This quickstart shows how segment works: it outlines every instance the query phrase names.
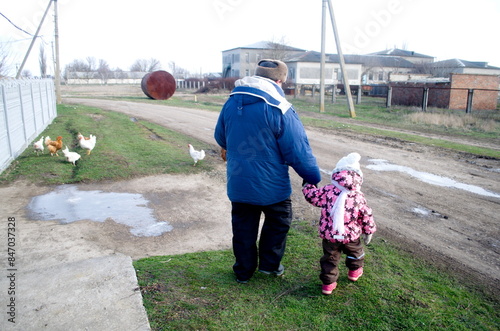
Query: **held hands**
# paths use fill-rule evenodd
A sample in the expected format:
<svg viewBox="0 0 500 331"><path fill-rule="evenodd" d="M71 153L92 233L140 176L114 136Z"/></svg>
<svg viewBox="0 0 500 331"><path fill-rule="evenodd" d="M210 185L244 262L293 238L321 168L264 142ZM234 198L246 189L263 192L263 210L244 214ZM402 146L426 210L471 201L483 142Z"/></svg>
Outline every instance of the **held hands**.
<svg viewBox="0 0 500 331"><path fill-rule="evenodd" d="M371 242L372 238L372 234L363 234L363 237L365 245L367 245Z"/></svg>
<svg viewBox="0 0 500 331"><path fill-rule="evenodd" d="M302 186L303 188L306 184L310 184L312 183L308 183L304 178L302 182ZM311 185L317 186L318 183L314 184Z"/></svg>

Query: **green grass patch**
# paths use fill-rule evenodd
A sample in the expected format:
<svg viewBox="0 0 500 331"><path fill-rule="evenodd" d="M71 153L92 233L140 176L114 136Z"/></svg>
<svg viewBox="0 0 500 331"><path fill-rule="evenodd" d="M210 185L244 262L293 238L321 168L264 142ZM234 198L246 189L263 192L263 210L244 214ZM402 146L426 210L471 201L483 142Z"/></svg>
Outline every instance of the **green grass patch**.
<svg viewBox="0 0 500 331"><path fill-rule="evenodd" d="M72 151L78 152L82 157L75 166L65 160L61 150L58 157L49 155L47 148L43 155L37 156L29 146L0 176L0 183L6 183L21 178L35 183L46 184L55 184L125 179L140 176L169 173L191 173L209 170L210 166L205 160L200 162L197 167L192 167L193 161L188 152L187 144L191 143L198 149L210 149L208 145L195 139L167 129L161 126L144 121L134 120L123 114L80 105L58 105L58 116L40 136L50 136L53 140L59 135L63 137L63 143ZM93 134L97 137L96 146L89 156L80 148L76 136L80 132L86 136Z"/></svg>
<svg viewBox="0 0 500 331"><path fill-rule="evenodd" d="M232 270L233 256L230 250L148 258L134 262L152 330L418 330L434 330L444 328L455 330L496 330L500 328L498 302L490 300L467 288L451 276L439 272L424 262L404 253L381 238L375 238L372 244L366 248L365 274L355 283L347 280L347 269L342 265L337 288L331 296L322 296L318 261L322 253L319 239L314 228L305 222L296 222L291 231L283 263L286 267L285 276L278 278L257 273L248 284L242 285L236 282Z"/></svg>

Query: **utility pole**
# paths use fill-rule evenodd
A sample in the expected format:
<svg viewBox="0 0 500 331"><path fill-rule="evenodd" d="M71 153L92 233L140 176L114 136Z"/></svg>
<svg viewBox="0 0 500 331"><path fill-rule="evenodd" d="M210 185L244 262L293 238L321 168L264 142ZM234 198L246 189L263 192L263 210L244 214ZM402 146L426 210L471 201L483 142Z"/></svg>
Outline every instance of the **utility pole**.
<svg viewBox="0 0 500 331"><path fill-rule="evenodd" d="M341 49L340 40L338 35L337 28L334 16L331 0L327 0L323 0L323 2L328 1L328 4L332 25L335 39L340 62L340 64L344 86L348 104L351 117L356 117L354 105L352 98L347 71L345 65L344 57Z"/></svg>
<svg viewBox="0 0 500 331"><path fill-rule="evenodd" d="M62 100L61 101L60 76L60 69L59 48L59 44L58 21L57 0L52 0L50 1L54 1L54 22L55 26L54 30L55 42L55 82L56 98L56 102L57 104L61 104Z"/></svg>
<svg viewBox="0 0 500 331"><path fill-rule="evenodd" d="M325 66L326 58L325 51L326 29L326 10L327 0L322 0L322 20L321 43L321 54L320 77L320 111L322 114L325 110L324 108L325 102Z"/></svg>
<svg viewBox="0 0 500 331"><path fill-rule="evenodd" d="M52 0L49 0L49 3L47 7L39 25L31 42L27 52L20 67L19 66L18 71L16 75L16 79L19 79L20 77L25 64L28 58L35 41L41 28L45 18L51 5Z"/></svg>

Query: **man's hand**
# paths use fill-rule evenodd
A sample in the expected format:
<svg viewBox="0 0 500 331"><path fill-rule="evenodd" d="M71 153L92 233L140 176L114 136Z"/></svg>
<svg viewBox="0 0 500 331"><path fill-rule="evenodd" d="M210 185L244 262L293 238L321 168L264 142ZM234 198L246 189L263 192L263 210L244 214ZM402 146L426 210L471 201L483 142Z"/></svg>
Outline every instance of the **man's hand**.
<svg viewBox="0 0 500 331"><path fill-rule="evenodd" d="M226 155L227 151L225 149L221 148L221 152L220 155L223 160L224 161L226 162L227 160Z"/></svg>

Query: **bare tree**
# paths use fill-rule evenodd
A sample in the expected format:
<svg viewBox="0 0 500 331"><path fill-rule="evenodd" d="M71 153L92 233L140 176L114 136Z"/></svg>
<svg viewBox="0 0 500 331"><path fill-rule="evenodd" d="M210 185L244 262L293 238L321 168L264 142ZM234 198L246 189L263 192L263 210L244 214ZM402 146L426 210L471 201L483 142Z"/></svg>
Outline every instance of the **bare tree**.
<svg viewBox="0 0 500 331"><path fill-rule="evenodd" d="M152 72L160 69L161 68L161 64L159 60L152 58L149 60L148 67L148 72Z"/></svg>
<svg viewBox="0 0 500 331"><path fill-rule="evenodd" d="M99 65L97 69L97 71L101 80L106 84L108 79L112 77L113 74L108 64L105 60L101 59L99 61Z"/></svg>
<svg viewBox="0 0 500 331"><path fill-rule="evenodd" d="M39 58L40 72L41 78L43 78L47 77L47 60L44 47L43 44L40 44Z"/></svg>
<svg viewBox="0 0 500 331"><path fill-rule="evenodd" d="M95 57L87 57L86 59L88 67L88 72L92 72L97 70L97 66L96 63L97 61Z"/></svg>
<svg viewBox="0 0 500 331"><path fill-rule="evenodd" d="M23 71L22 69L21 76L21 77L26 78L33 78L33 76L30 70L26 69L24 69Z"/></svg>
<svg viewBox="0 0 500 331"><path fill-rule="evenodd" d="M290 50L290 46L289 46L285 36L280 37L282 38L277 39L273 37L269 42L268 40L268 50L263 54L267 58L276 59L281 61L286 60L287 55L288 55Z"/></svg>
<svg viewBox="0 0 500 331"><path fill-rule="evenodd" d="M69 64L65 66L64 73L64 77L65 79L74 78L89 78L88 76L90 71L90 67L88 63L82 60L76 59L74 61ZM78 73L85 73L85 77L78 76L78 77L73 74L73 75L70 73Z"/></svg>
<svg viewBox="0 0 500 331"><path fill-rule="evenodd" d="M173 78L186 78L188 75L189 77L189 71L177 65L175 61L170 61L172 62L169 62L170 73L175 77Z"/></svg>
<svg viewBox="0 0 500 331"><path fill-rule="evenodd" d="M139 59L134 62L130 68L130 71L143 72L152 72L160 69L161 67L160 61L156 59L152 58L150 59Z"/></svg>
<svg viewBox="0 0 500 331"><path fill-rule="evenodd" d="M0 78L7 77L8 74L10 70L10 66L7 61L9 57L9 51L6 45L7 44L0 43Z"/></svg>

